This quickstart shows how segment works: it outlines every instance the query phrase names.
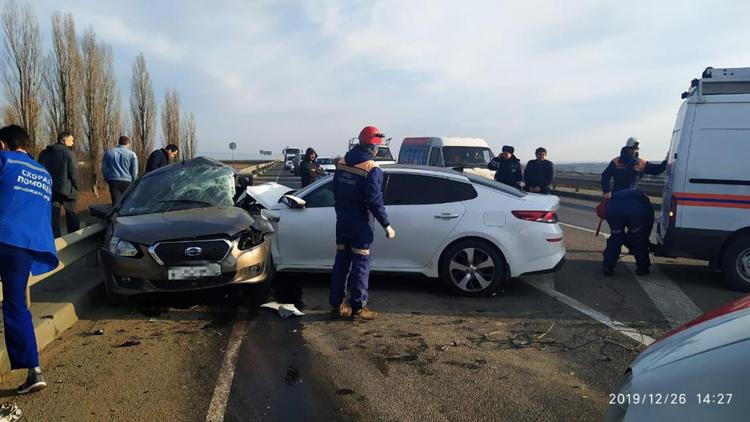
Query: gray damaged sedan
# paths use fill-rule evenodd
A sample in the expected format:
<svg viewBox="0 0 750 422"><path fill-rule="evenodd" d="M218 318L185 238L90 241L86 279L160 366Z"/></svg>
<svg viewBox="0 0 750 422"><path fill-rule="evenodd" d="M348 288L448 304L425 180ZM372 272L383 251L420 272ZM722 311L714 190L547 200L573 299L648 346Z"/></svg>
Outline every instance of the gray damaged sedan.
<svg viewBox="0 0 750 422"><path fill-rule="evenodd" d="M105 289L110 301L118 303L135 294L150 292L170 292L196 290L243 283L263 283L268 277L269 236L274 230L266 220L251 215L251 206L242 202L239 195L250 182L249 178L239 175L230 167L209 158L197 157L153 171L136 180L116 206L94 205L90 207L91 214L105 221L107 226L105 245L98 251L106 272Z"/></svg>

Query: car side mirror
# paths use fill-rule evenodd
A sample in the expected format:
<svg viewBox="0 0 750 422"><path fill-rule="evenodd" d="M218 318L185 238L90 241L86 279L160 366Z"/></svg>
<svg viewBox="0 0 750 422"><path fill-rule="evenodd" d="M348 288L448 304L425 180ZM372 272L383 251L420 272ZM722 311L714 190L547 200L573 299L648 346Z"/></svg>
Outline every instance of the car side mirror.
<svg viewBox="0 0 750 422"><path fill-rule="evenodd" d="M304 209L306 205L306 201L298 197L291 195L285 195L281 197L280 202L286 205L291 209Z"/></svg>
<svg viewBox="0 0 750 422"><path fill-rule="evenodd" d="M104 220L106 221L112 213L113 209L112 205L99 204L89 205L89 211L92 216L98 219Z"/></svg>

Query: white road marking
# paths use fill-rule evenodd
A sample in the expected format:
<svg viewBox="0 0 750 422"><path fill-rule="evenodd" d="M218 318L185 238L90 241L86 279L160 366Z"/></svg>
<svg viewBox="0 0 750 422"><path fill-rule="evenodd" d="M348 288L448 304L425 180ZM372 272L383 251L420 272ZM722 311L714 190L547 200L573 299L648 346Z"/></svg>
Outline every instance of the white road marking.
<svg viewBox="0 0 750 422"><path fill-rule="evenodd" d="M555 298L582 313L624 335L646 346L653 343L655 339L647 335L643 334L619 321L611 319L606 315L554 289L554 280L552 274L537 275L523 276L523 281L550 296Z"/></svg>
<svg viewBox="0 0 750 422"><path fill-rule="evenodd" d="M636 265L633 257L624 257L623 262L633 274L643 289L665 318L668 323L676 327L694 319L704 312L686 295L682 289L665 275L661 271L656 265L652 265L650 269L650 274L643 276L635 274Z"/></svg>
<svg viewBox="0 0 750 422"><path fill-rule="evenodd" d="M280 176L281 178L282 171L286 171L286 168L282 169L284 170L279 169L279 171L275 180L275 183L278 183Z"/></svg>
<svg viewBox="0 0 750 422"><path fill-rule="evenodd" d="M219 422L224 421L226 409L238 358L240 347L244 338L247 315L248 313L247 306L240 306L233 325L226 352L207 414L206 418L206 422Z"/></svg>
<svg viewBox="0 0 750 422"><path fill-rule="evenodd" d="M645 276L638 276L635 272L636 267L633 256L625 256L620 259L637 280L644 291L668 323L674 326L678 326L695 318L703 313L703 312L685 293L675 282L670 279L659 269L657 265L652 265L650 269L651 273ZM565 223L558 223L563 226L594 233L596 232L590 229ZM610 235L602 233L607 239Z"/></svg>

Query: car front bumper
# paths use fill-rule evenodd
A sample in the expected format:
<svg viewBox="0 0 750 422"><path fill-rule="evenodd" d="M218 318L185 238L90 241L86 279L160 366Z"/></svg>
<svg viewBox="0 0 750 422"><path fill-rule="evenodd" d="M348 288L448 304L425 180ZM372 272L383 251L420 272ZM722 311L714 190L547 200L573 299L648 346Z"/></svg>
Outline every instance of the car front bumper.
<svg viewBox="0 0 750 422"><path fill-rule="evenodd" d="M240 250L234 241L231 251L219 264L221 268L221 275L180 280L170 280L168 275L170 267L158 264L144 246L140 246L141 252L138 257L121 257L113 255L105 248L99 248L99 255L105 269L107 288L114 293L125 296L151 292L173 292L197 290L237 284L256 284L264 282L268 277L268 264L270 248L270 240L265 238L262 243L252 248L245 250ZM214 264L218 262L202 262L194 262L193 265Z"/></svg>

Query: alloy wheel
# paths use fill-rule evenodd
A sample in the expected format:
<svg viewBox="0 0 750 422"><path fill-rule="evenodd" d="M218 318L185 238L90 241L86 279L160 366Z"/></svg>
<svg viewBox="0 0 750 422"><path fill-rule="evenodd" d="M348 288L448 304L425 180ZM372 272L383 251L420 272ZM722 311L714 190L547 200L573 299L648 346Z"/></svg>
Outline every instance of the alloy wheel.
<svg viewBox="0 0 750 422"><path fill-rule="evenodd" d="M495 277L496 271L495 264L491 256L481 249L475 248L465 248L460 250L451 257L449 268L449 273L452 281L459 289L469 292L475 292L483 290L490 286Z"/></svg>

